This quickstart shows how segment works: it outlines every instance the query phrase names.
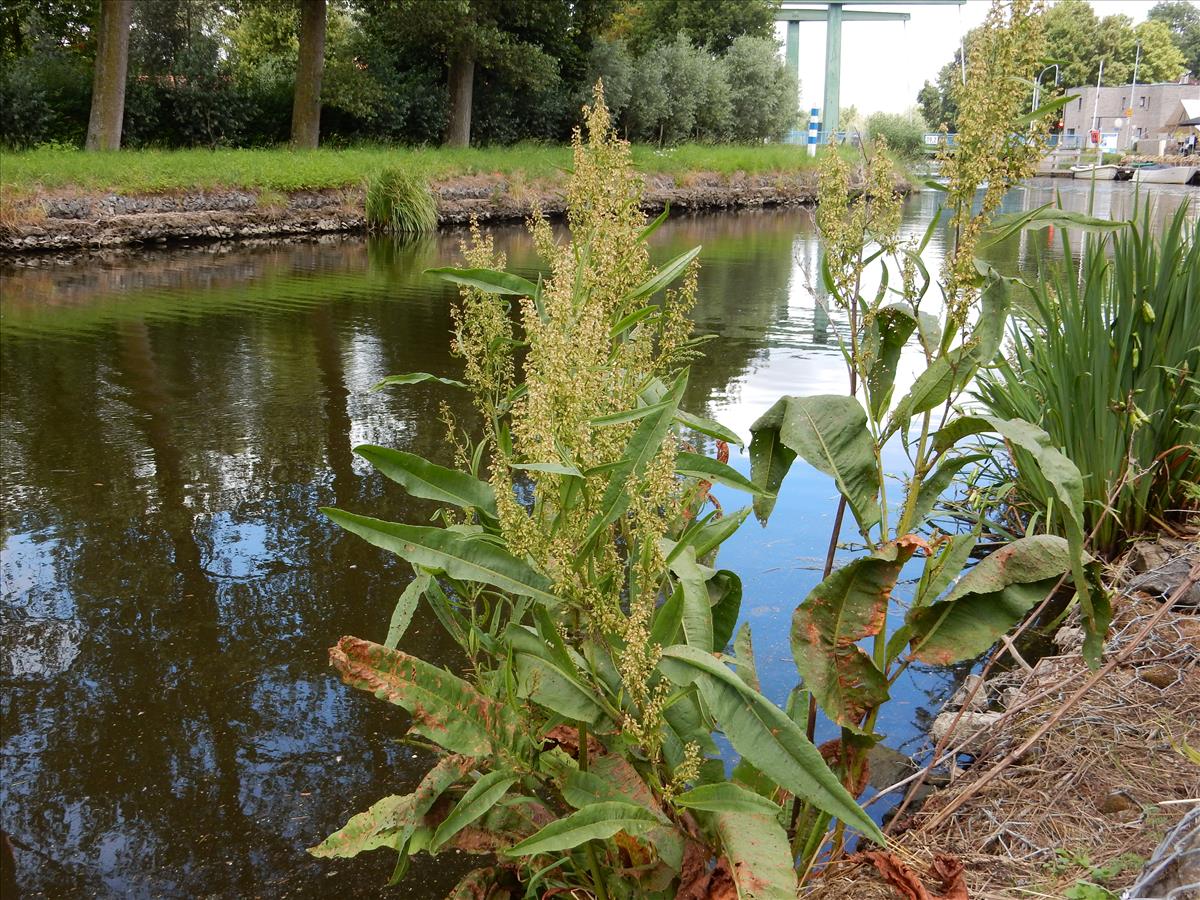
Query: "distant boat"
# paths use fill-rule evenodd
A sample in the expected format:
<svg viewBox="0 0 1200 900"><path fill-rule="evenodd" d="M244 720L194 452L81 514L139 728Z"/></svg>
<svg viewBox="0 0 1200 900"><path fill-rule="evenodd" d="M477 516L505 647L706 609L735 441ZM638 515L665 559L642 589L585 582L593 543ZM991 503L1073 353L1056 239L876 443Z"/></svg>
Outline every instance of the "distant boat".
<svg viewBox="0 0 1200 900"><path fill-rule="evenodd" d="M1192 166L1174 166L1158 164L1135 168L1132 179L1136 183L1189 184L1200 172L1200 168Z"/></svg>
<svg viewBox="0 0 1200 900"><path fill-rule="evenodd" d="M1090 164L1088 165L1077 165L1070 167L1074 178L1101 180L1115 180L1119 167L1111 164Z"/></svg>

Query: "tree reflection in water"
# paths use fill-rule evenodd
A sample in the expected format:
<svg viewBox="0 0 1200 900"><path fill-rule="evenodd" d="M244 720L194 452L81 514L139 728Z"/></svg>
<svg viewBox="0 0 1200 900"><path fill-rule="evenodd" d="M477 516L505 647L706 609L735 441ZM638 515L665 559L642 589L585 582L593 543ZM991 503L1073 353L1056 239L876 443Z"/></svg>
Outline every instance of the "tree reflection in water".
<svg viewBox="0 0 1200 900"><path fill-rule="evenodd" d="M384 793L409 791L428 763L403 743L404 716L340 685L326 667L326 648L343 633L383 638L392 604L411 573L362 542L331 527L316 510L328 503L394 520L421 521L433 511L356 462L350 448L362 441L397 446L435 459L445 454L439 402L469 417L450 388L424 385L375 394L368 389L383 375L410 370L454 375L459 364L448 356L449 294L420 271L455 257L457 234L404 245L352 238L84 257L1 268L0 533L0 824L13 840L25 895L367 896L377 893L393 862L381 853L340 865L311 861L303 851ZM696 330L721 335L694 367L685 406L720 417L742 431L778 394L819 391L842 371L831 323L804 288L814 255L810 217L800 210L680 218L659 231L655 252L664 257L704 244ZM784 626L792 608L820 575L804 561L823 551L830 486L794 476L767 531L746 528L724 558L746 581L745 617L755 623L761 675L782 694L794 679ZM419 612L405 640L421 657L459 664L435 623ZM946 676L934 672L914 686L902 719L884 725L901 740L914 736L926 692L945 691ZM513 268L531 275L534 262L522 228L496 231ZM442 897L457 873L443 861L412 880L430 897ZM922 232L937 198L928 194L910 200L908 225ZM998 249L1012 267L1037 250L1023 244Z"/></svg>

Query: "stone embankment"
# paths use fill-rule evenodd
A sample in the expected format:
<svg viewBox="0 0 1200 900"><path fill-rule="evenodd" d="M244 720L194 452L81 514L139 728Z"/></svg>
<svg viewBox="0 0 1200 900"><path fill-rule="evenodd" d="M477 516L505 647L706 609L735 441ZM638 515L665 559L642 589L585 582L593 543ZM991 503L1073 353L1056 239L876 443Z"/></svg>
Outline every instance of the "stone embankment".
<svg viewBox="0 0 1200 900"><path fill-rule="evenodd" d="M26 253L46 251L360 231L365 230L364 199L361 188L284 194L243 190L206 191L140 196L60 192L10 202L0 222L0 253ZM644 201L647 211L658 211L668 204L675 210L731 209L813 203L817 194L815 172L791 174L727 177L711 173L695 173L680 178L648 175ZM473 219L483 222L521 221L537 207L550 216L561 215L566 205L561 186L515 182L496 177L473 176L432 184L441 227L463 226Z"/></svg>

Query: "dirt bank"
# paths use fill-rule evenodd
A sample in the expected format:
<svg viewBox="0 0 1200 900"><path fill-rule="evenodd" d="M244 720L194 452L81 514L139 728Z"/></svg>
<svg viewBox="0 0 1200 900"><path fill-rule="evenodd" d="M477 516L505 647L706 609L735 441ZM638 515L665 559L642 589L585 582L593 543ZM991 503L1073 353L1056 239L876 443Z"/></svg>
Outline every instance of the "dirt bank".
<svg viewBox="0 0 1200 900"><path fill-rule="evenodd" d="M361 189L282 194L236 190L140 196L59 192L6 201L5 215L0 222L0 253L15 254L60 250L360 231L366 229ZM676 210L727 209L813 203L816 195L815 173L769 176L724 175L697 172L683 177L648 176L643 206L653 213L668 204ZM432 184L442 228L460 226L475 218L482 222L520 221L537 205L548 215L561 215L565 202L560 184L514 182L498 177L475 176Z"/></svg>

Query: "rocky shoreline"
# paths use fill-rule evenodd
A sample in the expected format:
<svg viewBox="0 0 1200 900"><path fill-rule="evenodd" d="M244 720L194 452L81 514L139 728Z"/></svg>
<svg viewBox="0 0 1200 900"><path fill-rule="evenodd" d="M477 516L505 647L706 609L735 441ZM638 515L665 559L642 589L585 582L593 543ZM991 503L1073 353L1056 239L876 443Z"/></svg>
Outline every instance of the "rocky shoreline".
<svg viewBox="0 0 1200 900"><path fill-rule="evenodd" d="M161 245L222 240L364 231L366 227L362 188L280 194L268 191L228 190L133 196L111 194L60 192L8 202L7 215L0 219L0 254L22 254L135 245ZM649 213L670 205L673 209L695 211L814 204L817 184L815 171L796 174L723 176L715 173L692 173L684 177L647 176L643 205ZM521 183L498 177L472 176L432 184L441 228L460 227L475 219L483 223L521 221L537 207L550 216L562 215L566 204L561 185Z"/></svg>

